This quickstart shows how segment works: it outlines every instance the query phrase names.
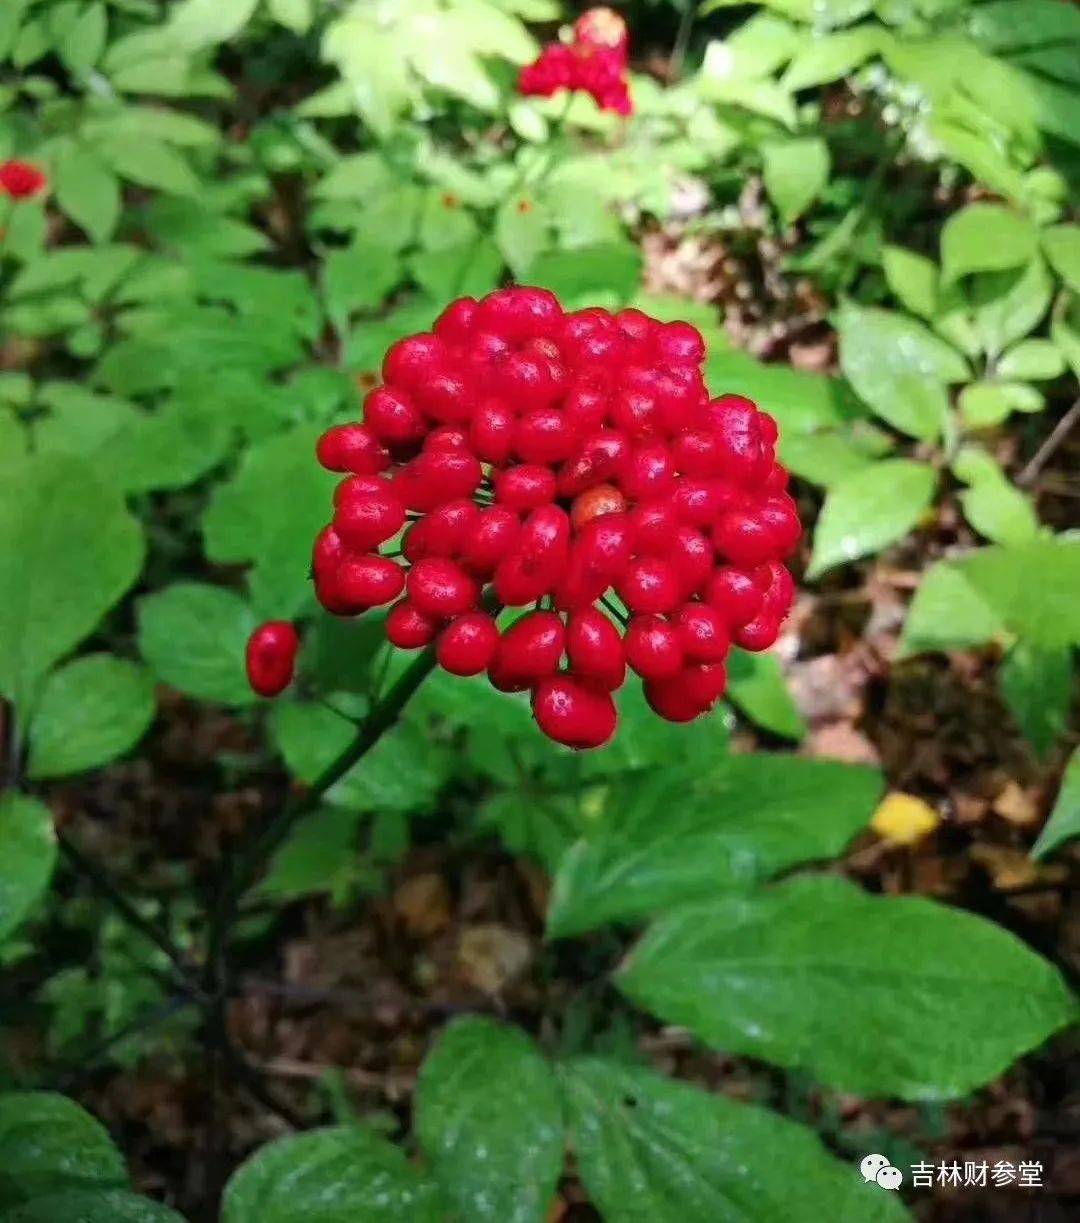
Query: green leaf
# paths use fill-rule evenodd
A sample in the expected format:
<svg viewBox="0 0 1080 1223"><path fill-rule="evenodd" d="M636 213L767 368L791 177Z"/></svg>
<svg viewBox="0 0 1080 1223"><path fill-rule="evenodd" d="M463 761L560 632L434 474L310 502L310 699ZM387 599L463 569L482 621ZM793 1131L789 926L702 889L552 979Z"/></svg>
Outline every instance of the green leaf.
<svg viewBox="0 0 1080 1223"><path fill-rule="evenodd" d="M1050 816L1031 851L1033 857L1039 860L1045 859L1063 844L1080 835L1080 749L1075 749L1072 754L1066 767L1058 796Z"/></svg>
<svg viewBox="0 0 1080 1223"><path fill-rule="evenodd" d="M143 133L136 141L121 137L97 143L96 150L117 174L135 184L183 196L195 196L200 190L200 184L185 157L164 141Z"/></svg>
<svg viewBox="0 0 1080 1223"><path fill-rule="evenodd" d="M92 1189L50 1193L43 1197L38 1197L3 1214L3 1223L185 1223L181 1215L158 1203L123 1190Z"/></svg>
<svg viewBox="0 0 1080 1223"><path fill-rule="evenodd" d="M879 26L868 24L857 28L801 40L804 44L792 60L781 80L783 87L793 91L838 80L878 53L887 35Z"/></svg>
<svg viewBox="0 0 1080 1223"><path fill-rule="evenodd" d="M252 610L237 594L219 587L194 583L177 583L138 602L138 638L140 650L161 681L197 699L238 706L253 703L256 699L248 683L245 670L245 652L247 640L256 623Z"/></svg>
<svg viewBox="0 0 1080 1223"><path fill-rule="evenodd" d="M498 246L515 276L524 277L542 252L548 247L551 237L551 221L547 208L528 191L521 191L508 198L496 212L494 235Z"/></svg>
<svg viewBox="0 0 1080 1223"><path fill-rule="evenodd" d="M1010 631L1050 647L1080 644L1080 537L1065 535L1057 537L1041 537L1018 546L985 548L956 563L970 583L995 610Z"/></svg>
<svg viewBox="0 0 1080 1223"><path fill-rule="evenodd" d="M29 777L38 778L61 776L97 767L127 752L141 737L153 719L155 709L153 680L147 671L133 663L105 654L84 656L51 673L44 686L30 725Z"/></svg>
<svg viewBox="0 0 1080 1223"><path fill-rule="evenodd" d="M269 0L268 9L275 21L296 33L301 34L306 33L312 23L314 15L313 8L314 0Z"/></svg>
<svg viewBox="0 0 1080 1223"><path fill-rule="evenodd" d="M629 241L560 251L550 251L537 258L528 268L527 283L550 289L558 295L569 310L591 305L622 307L638 289L642 272L642 257L637 247Z"/></svg>
<svg viewBox="0 0 1080 1223"><path fill-rule="evenodd" d="M283 900L292 900L303 896L327 892L336 897L346 891L352 879L358 858L358 835L361 815L359 811L330 807L314 812L297 822L276 854L258 890L261 895Z"/></svg>
<svg viewBox="0 0 1080 1223"><path fill-rule="evenodd" d="M254 562L250 575L252 605L257 618L291 618L313 599L309 563L315 536L332 516L332 493L337 478L314 462L314 449L321 427L304 425L249 448L235 477L218 487L204 516L203 529L206 554L210 560L224 564Z"/></svg>
<svg viewBox="0 0 1080 1223"><path fill-rule="evenodd" d="M132 584L142 568L143 540L139 524L127 511L118 491L97 484L84 462L49 456L36 459L7 474L0 487L0 612L0 691L18 706L33 699L39 682L52 665L95 629L103 616Z"/></svg>
<svg viewBox="0 0 1080 1223"><path fill-rule="evenodd" d="M434 1187L411 1166L401 1150L370 1130L358 1126L316 1130L279 1139L261 1148L238 1169L225 1188L221 1223L293 1223L304 1218L319 1223L442 1223Z"/></svg>
<svg viewBox="0 0 1080 1223"><path fill-rule="evenodd" d="M729 657L727 696L748 718L759 726L784 738L799 741L806 735L807 727L790 693L777 656L771 653L751 653L735 649Z"/></svg>
<svg viewBox="0 0 1080 1223"><path fill-rule="evenodd" d="M933 319L938 311L939 287L939 272L937 266L926 257L897 246L886 246L882 254L883 268L889 287L907 310L925 319Z"/></svg>
<svg viewBox="0 0 1080 1223"><path fill-rule="evenodd" d="M121 1188L128 1182L124 1162L104 1127L74 1102L58 1094L13 1092L0 1095L0 1209L62 1191Z"/></svg>
<svg viewBox="0 0 1080 1223"><path fill-rule="evenodd" d="M840 480L829 489L815 532L813 555L806 576L813 578L836 566L879 551L902 538L916 526L933 501L938 476L931 466L906 459L887 459Z"/></svg>
<svg viewBox="0 0 1080 1223"><path fill-rule="evenodd" d="M1035 389L1023 383L1001 382L977 382L964 387L958 398L958 404L965 423L974 429L991 428L1005 421L1013 411L1033 412L1041 410L1045 405L1043 398Z"/></svg>
<svg viewBox="0 0 1080 1223"><path fill-rule="evenodd" d="M584 1187L607 1223L820 1223L896 1223L908 1217L897 1196L864 1182L855 1167L842 1164L827 1153L815 1133L769 1110L659 1076L652 1071L600 1058L579 1058L569 1062L560 1070L572 1143Z"/></svg>
<svg viewBox="0 0 1080 1223"><path fill-rule="evenodd" d="M1015 644L1006 658L1001 671L1002 694L1022 733L1039 757L1044 757L1066 730L1074 693L1074 674L1071 647L1046 648L1021 640Z"/></svg>
<svg viewBox="0 0 1080 1223"><path fill-rule="evenodd" d="M1038 519L1030 500L1009 482L999 468L994 473L981 476L966 490L959 495L965 518L978 533L994 543L1019 544L1034 538L1039 530Z"/></svg>
<svg viewBox="0 0 1080 1223"><path fill-rule="evenodd" d="M689 900L707 898L756 883L796 864L835 857L870 819L883 786L877 770L827 761L761 754L729 757L704 777L668 769L625 780L611 789L597 830L575 844L559 864L548 914L548 936L565 937L611 922L639 918Z"/></svg>
<svg viewBox="0 0 1080 1223"><path fill-rule="evenodd" d="M395 253L383 247L373 246L359 240L347 248L330 252L324 259L324 282L328 313L339 328L344 328L353 314L361 310L373 310L381 306L388 294L402 280L403 268Z"/></svg>
<svg viewBox="0 0 1080 1223"><path fill-rule="evenodd" d="M0 945L12 933L48 885L56 860L55 834L51 812L37 800L15 793L9 793L0 799L0 843L3 847L3 855L0 859ZM3 1172L0 1170L0 1195L3 1187ZM4 1150L0 1144L0 1158Z"/></svg>
<svg viewBox="0 0 1080 1223"><path fill-rule="evenodd" d="M1056 345L1047 340L1033 339L1018 344L1003 355L997 366L997 375L1003 379L1030 380L1048 380L1056 378L1065 372L1065 361Z"/></svg>
<svg viewBox="0 0 1080 1223"><path fill-rule="evenodd" d="M484 1223L544 1223L564 1164L564 1137L559 1087L546 1060L523 1031L483 1017L465 1017L446 1027L422 1065L414 1103L416 1131L447 1201L456 1206L461 1218Z"/></svg>
<svg viewBox="0 0 1080 1223"><path fill-rule="evenodd" d="M993 273L976 277L971 288L974 301L973 320L983 350L994 357L1030 333L1044 317L1053 297L1054 285L1043 261L1037 258L1020 271Z"/></svg>
<svg viewBox="0 0 1080 1223"><path fill-rule="evenodd" d="M1043 249L1052 267L1072 290L1080 292L1080 225L1072 224L1063 224L1048 228L1042 235Z"/></svg>
<svg viewBox="0 0 1080 1223"><path fill-rule="evenodd" d="M948 413L947 384L964 381L971 375L962 356L922 324L901 314L875 308L864 308L849 304L841 312L839 322L841 367L856 392L874 412L896 428L921 440L935 441L942 433Z"/></svg>
<svg viewBox="0 0 1080 1223"><path fill-rule="evenodd" d="M840 877L805 877L750 894L681 908L659 919L630 954L619 976L620 989L665 1022L685 1027L713 1047L802 1071L828 1086L861 1094L928 1100L955 1098L983 1085L1077 1017L1077 1006L1059 973L1001 926L921 898L870 897Z"/></svg>
<svg viewBox="0 0 1080 1223"><path fill-rule="evenodd" d="M431 300L442 301L460 295L483 296L497 287L504 272L503 259L495 243L485 240L447 249L416 252L408 261L409 270L416 282Z"/></svg>
<svg viewBox="0 0 1080 1223"><path fill-rule="evenodd" d="M57 159L55 170L55 185L57 201L61 209L96 242L106 242L113 233L119 220L121 203L119 184L115 176L94 152L70 144Z"/></svg>
<svg viewBox="0 0 1080 1223"><path fill-rule="evenodd" d="M182 0L173 6L166 29L170 40L189 51L197 51L226 42L242 31L255 10L258 0Z"/></svg>
<svg viewBox="0 0 1080 1223"><path fill-rule="evenodd" d="M90 3L81 13L57 45L58 53L68 68L77 73L85 72L94 66L104 49L107 36L107 17L104 3Z"/></svg>
<svg viewBox="0 0 1080 1223"><path fill-rule="evenodd" d="M906 655L920 652L982 645L1004 632L1004 624L1000 615L991 604L970 582L962 571L949 563L939 562L925 573L908 612L900 653Z"/></svg>
<svg viewBox="0 0 1080 1223"><path fill-rule="evenodd" d="M765 142L762 146L764 183L785 224L790 224L805 212L820 194L829 181L830 159L828 146L822 137L798 137L790 140Z"/></svg>
<svg viewBox="0 0 1080 1223"><path fill-rule="evenodd" d="M1002 205L987 203L974 203L952 215L943 228L941 242L943 272L946 280L954 282L963 276L974 273L1010 270L1025 265L1035 253L1038 245L1038 233L1031 221Z"/></svg>

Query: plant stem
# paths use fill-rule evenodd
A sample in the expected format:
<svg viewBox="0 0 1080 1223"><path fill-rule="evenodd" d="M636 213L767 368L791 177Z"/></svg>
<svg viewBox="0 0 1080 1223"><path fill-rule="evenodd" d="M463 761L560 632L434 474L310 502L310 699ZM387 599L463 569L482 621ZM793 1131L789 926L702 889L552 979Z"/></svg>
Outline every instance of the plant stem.
<svg viewBox="0 0 1080 1223"><path fill-rule="evenodd" d="M686 0L682 11L669 65L669 83L674 84L680 79L685 63L686 55L693 26L696 20L699 5L697 0Z"/></svg>
<svg viewBox="0 0 1080 1223"><path fill-rule="evenodd" d="M1032 458L1017 477L1016 483L1024 488L1034 482L1044 466L1065 439L1068 434L1080 418L1080 399L1078 399L1060 420Z"/></svg>

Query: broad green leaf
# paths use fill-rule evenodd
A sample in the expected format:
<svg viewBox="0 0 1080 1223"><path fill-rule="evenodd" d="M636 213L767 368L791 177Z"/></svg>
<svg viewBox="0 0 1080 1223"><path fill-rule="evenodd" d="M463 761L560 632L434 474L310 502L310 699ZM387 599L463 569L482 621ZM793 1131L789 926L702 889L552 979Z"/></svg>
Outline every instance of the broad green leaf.
<svg viewBox="0 0 1080 1223"><path fill-rule="evenodd" d="M359 240L349 247L329 252L323 261L325 294L328 312L339 328L344 328L353 314L362 310L373 310L381 306L388 294L402 280L403 268L396 254L384 247L374 246Z"/></svg>
<svg viewBox="0 0 1080 1223"><path fill-rule="evenodd" d="M29 777L38 778L61 776L97 767L128 751L140 738L154 717L154 684L148 672L133 663L105 654L84 656L51 673L44 686L30 725Z"/></svg>
<svg viewBox="0 0 1080 1223"><path fill-rule="evenodd" d="M821 137L797 137L790 140L765 142L762 146L764 183L785 224L790 224L807 210L828 183L830 166L830 157L827 143Z"/></svg>
<svg viewBox="0 0 1080 1223"><path fill-rule="evenodd" d="M98 626L99 621L133 583L140 570L143 557L143 538L139 524L127 511L118 491L98 484L84 462L51 456L36 459L8 473L0 486L0 634L0 691L19 707L33 699L40 680L52 666Z"/></svg>
<svg viewBox="0 0 1080 1223"><path fill-rule="evenodd" d="M1036 252L1039 234L1031 221L1006 207L989 203L973 203L951 216L943 228L941 240L942 263L945 279L954 282L963 276L973 273L1008 270L1024 266Z"/></svg>
<svg viewBox="0 0 1080 1223"><path fill-rule="evenodd" d="M184 196L195 196L200 190L199 181L184 156L164 140L142 134L135 142L122 137L99 143L96 147L98 153L117 174L129 181L142 186Z"/></svg>
<svg viewBox="0 0 1080 1223"><path fill-rule="evenodd" d="M1000 677L1002 694L1022 733L1040 758L1045 756L1063 734L1067 726L1075 685L1071 647L1046 648L1021 640L1016 643L1004 661Z"/></svg>
<svg viewBox="0 0 1080 1223"><path fill-rule="evenodd" d="M310 28L314 15L314 0L269 0L268 6L270 14L277 22L296 33L303 34Z"/></svg>
<svg viewBox="0 0 1080 1223"><path fill-rule="evenodd" d="M770 1061L840 1090L916 1100L946 1099L964 1095L999 1075L1019 1057L1077 1018L1078 1006L1057 970L1001 927L967 913L920 898L871 897L839 877L805 877L742 896L686 906L659 919L630 954L619 975L620 989L665 1022L685 1027L713 1047Z"/></svg>
<svg viewBox="0 0 1080 1223"><path fill-rule="evenodd" d="M0 798L0 845L4 846L0 861L0 946L22 920L47 886L55 866L56 854L55 834L51 812L35 799L14 792ZM2 1195L3 1174L0 1170L0 1195ZM4 1151L0 1144L0 1157Z"/></svg>
<svg viewBox="0 0 1080 1223"><path fill-rule="evenodd" d="M748 718L759 726L784 738L799 741L805 736L807 728L787 686L778 658L773 653L751 653L736 649L728 658L728 681L727 696Z"/></svg>
<svg viewBox="0 0 1080 1223"><path fill-rule="evenodd" d="M197 699L232 705L248 705L256 699L246 679L245 652L247 640L256 623L252 610L237 594L220 587L195 583L177 583L138 601L138 640L141 653L161 681Z"/></svg>
<svg viewBox="0 0 1080 1223"><path fill-rule="evenodd" d="M412 1167L401 1150L375 1133L358 1125L346 1128L325 1128L279 1139L261 1148L235 1172L225 1189L221 1223L294 1223L301 1218L318 1223L442 1223L434 1186Z"/></svg>
<svg viewBox="0 0 1080 1223"><path fill-rule="evenodd" d="M829 489L815 532L813 555L806 576L813 578L836 566L879 551L902 538L915 527L932 504L937 481L935 470L928 465L905 459L887 459L840 480Z"/></svg>
<svg viewBox="0 0 1080 1223"><path fill-rule="evenodd" d="M793 368L779 363L767 364L744 352L723 347L719 337L714 341L710 338L705 370L706 380L712 394L738 393L746 395L765 405L780 424L782 445L784 437L796 433L803 434L843 424L861 413L860 406L843 380Z"/></svg>
<svg viewBox="0 0 1080 1223"><path fill-rule="evenodd" d="M496 214L494 236L500 250L516 276L524 276L544 250L551 244L551 220L545 205L527 190L514 194L503 203Z"/></svg>
<svg viewBox="0 0 1080 1223"><path fill-rule="evenodd" d="M997 366L997 373L1000 378L1022 380L1048 380L1056 378L1065 372L1065 361L1056 345L1047 340L1031 339L1018 344L1003 355Z"/></svg>
<svg viewBox="0 0 1080 1223"><path fill-rule="evenodd" d="M1052 267L1072 290L1080 292L1080 225L1072 224L1064 224L1051 227L1044 232L1042 238L1044 251Z"/></svg>
<svg viewBox="0 0 1080 1223"><path fill-rule="evenodd" d="M328 807L316 811L297 822L275 855L258 889L260 895L286 900L327 892L335 897L345 893L353 877L359 854L358 835L362 812Z"/></svg>
<svg viewBox="0 0 1080 1223"><path fill-rule="evenodd" d="M569 310L594 304L621 308L639 288L642 269L642 259L637 247L627 241L622 243L547 252L539 256L528 268L527 283L554 290Z"/></svg>
<svg viewBox="0 0 1080 1223"><path fill-rule="evenodd" d="M921 323L904 315L876 308L865 308L849 305L842 310L839 321L841 367L856 392L878 415L896 428L922 440L937 440L944 427L948 411L947 385L967 380L969 372L963 357Z"/></svg>
<svg viewBox="0 0 1080 1223"><path fill-rule="evenodd" d="M1080 835L1080 749L1075 749L1072 754L1066 767L1058 796L1050 816L1031 851L1034 858L1044 859L1065 843Z"/></svg>
<svg viewBox="0 0 1080 1223"><path fill-rule="evenodd" d="M548 915L548 935L561 938L611 922L640 918L688 900L711 897L761 881L795 864L835 857L870 819L883 786L877 770L827 761L761 754L729 757L704 776L659 770L613 786L596 829L573 846L558 867Z"/></svg>
<svg viewBox="0 0 1080 1223"><path fill-rule="evenodd" d="M804 44L792 60L782 78L784 88L794 91L839 80L877 54L887 36L879 26L867 24L852 30L838 32L803 40Z"/></svg>
<svg viewBox="0 0 1080 1223"><path fill-rule="evenodd" d="M128 1182L124 1162L103 1126L69 1098L53 1093L12 1092L0 1095L0 1209L66 1190L120 1189Z"/></svg>
<svg viewBox="0 0 1080 1223"><path fill-rule="evenodd" d="M183 1217L167 1207L149 1199L123 1190L96 1189L82 1190L76 1189L37 1197L3 1214L3 1223L184 1223Z"/></svg>
<svg viewBox="0 0 1080 1223"><path fill-rule="evenodd" d="M258 0L182 0L172 7L167 28L169 39L189 51L202 50L227 41L242 31L255 10Z"/></svg>
<svg viewBox="0 0 1080 1223"><path fill-rule="evenodd" d="M482 297L497 287L505 271L503 257L494 243L486 239L443 250L419 251L408 260L408 268L413 278L430 300L441 301L463 295Z"/></svg>
<svg viewBox="0 0 1080 1223"><path fill-rule="evenodd" d="M1046 404L1039 392L1026 384L1017 382L977 382L964 387L958 398L958 405L965 423L974 429L991 428L1005 421L1013 411L1031 412L1040 411Z"/></svg>
<svg viewBox="0 0 1080 1223"><path fill-rule="evenodd" d="M1056 537L1046 536L1017 546L984 548L956 563L970 583L1013 633L1048 647L1080 644L1080 537L1070 535Z"/></svg>
<svg viewBox="0 0 1080 1223"><path fill-rule="evenodd" d="M925 319L933 319L938 312L939 298L939 271L933 261L915 252L896 246L885 246L882 255L883 268L889 287L904 307L911 312Z"/></svg>
<svg viewBox="0 0 1080 1223"><path fill-rule="evenodd" d="M959 495L965 518L980 535L994 543L1017 544L1033 539L1039 532L1038 518L1030 501L999 470L997 473L980 478Z"/></svg>
<svg viewBox="0 0 1080 1223"><path fill-rule="evenodd" d="M446 1200L456 1206L461 1218L490 1223L545 1223L564 1164L564 1140L560 1090L550 1066L530 1038L519 1029L482 1017L465 1017L445 1029L422 1065L414 1102L415 1130Z"/></svg>
<svg viewBox="0 0 1080 1223"><path fill-rule="evenodd" d="M1004 633L1005 627L1001 615L971 583L961 569L948 562L939 562L925 572L910 608L905 625L901 651L902 655L928 651L983 645Z"/></svg>
<svg viewBox="0 0 1080 1223"><path fill-rule="evenodd" d="M110 238L119 220L121 203L119 185L114 174L93 151L70 144L57 160L55 171L55 184L57 200L62 210L96 242L104 242Z"/></svg>
<svg viewBox="0 0 1080 1223"><path fill-rule="evenodd" d="M310 560L314 537L333 515L332 492L337 478L323 470L313 457L320 427L304 425L276 436L249 449L234 478L217 489L202 521L207 558L223 564L254 562L249 577L253 610L258 618L291 618L311 601Z"/></svg>
<svg viewBox="0 0 1080 1223"><path fill-rule="evenodd" d="M866 422L861 422L852 427L848 426L809 434L781 431L779 457L791 472L812 483L828 487L853 474L870 466L875 460L886 456L893 447L891 439L882 431Z"/></svg>
<svg viewBox="0 0 1080 1223"><path fill-rule="evenodd" d="M908 1217L897 1196L864 1182L856 1167L844 1165L829 1154L813 1131L764 1108L659 1076L651 1070L593 1057L574 1059L560 1068L571 1140L582 1182L607 1223L821 1223L898 1223Z"/></svg>
<svg viewBox="0 0 1080 1223"><path fill-rule="evenodd" d="M1027 335L1039 324L1049 308L1054 292L1054 283L1042 259L1036 258L1020 271L992 273L975 277L972 287L974 325L984 352L996 356Z"/></svg>

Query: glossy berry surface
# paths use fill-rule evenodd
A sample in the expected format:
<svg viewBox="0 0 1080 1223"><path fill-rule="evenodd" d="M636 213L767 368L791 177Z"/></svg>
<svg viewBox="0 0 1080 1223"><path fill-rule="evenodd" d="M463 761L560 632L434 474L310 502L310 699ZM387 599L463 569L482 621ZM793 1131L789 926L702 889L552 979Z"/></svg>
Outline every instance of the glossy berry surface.
<svg viewBox="0 0 1080 1223"><path fill-rule="evenodd" d="M251 687L258 695L269 698L276 697L292 682L299 645L299 640L295 627L288 621L270 621L261 625L254 630L248 640L246 650L246 664L247 676Z"/></svg>
<svg viewBox="0 0 1080 1223"><path fill-rule="evenodd" d="M350 617L387 605L386 636L399 649L433 648L439 665L455 676L486 676L500 691L532 693L534 716L544 734L575 749L599 746L614 734L617 718L613 695L635 671L656 714L672 721L689 721L709 711L724 692L729 649L766 649L775 641L794 600L795 586L784 564L797 544L802 527L776 454L776 422L742 395L710 396L701 373L706 349L700 333L687 323L656 321L639 311L565 310L547 290L513 287L451 303L429 332L399 340L383 361L384 383L367 394L363 421L331 427L317 445L319 462L341 475L331 522L315 539L312 567L316 593L329 612Z"/></svg>

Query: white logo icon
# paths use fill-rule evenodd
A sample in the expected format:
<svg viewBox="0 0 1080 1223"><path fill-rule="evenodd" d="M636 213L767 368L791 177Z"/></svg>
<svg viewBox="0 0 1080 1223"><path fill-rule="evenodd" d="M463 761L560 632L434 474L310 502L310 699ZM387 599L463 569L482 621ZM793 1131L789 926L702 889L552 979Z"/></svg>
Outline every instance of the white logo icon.
<svg viewBox="0 0 1080 1223"><path fill-rule="evenodd" d="M874 1182L884 1189L898 1191L904 1177L899 1169L890 1165L888 1159L883 1155L874 1153L863 1158L860 1164L860 1170L865 1181Z"/></svg>

